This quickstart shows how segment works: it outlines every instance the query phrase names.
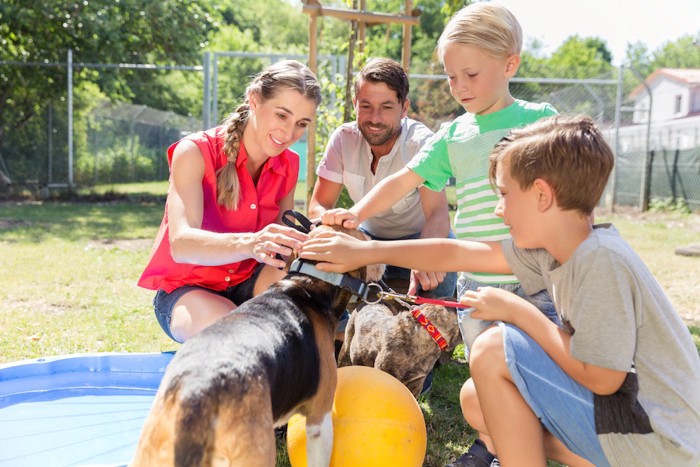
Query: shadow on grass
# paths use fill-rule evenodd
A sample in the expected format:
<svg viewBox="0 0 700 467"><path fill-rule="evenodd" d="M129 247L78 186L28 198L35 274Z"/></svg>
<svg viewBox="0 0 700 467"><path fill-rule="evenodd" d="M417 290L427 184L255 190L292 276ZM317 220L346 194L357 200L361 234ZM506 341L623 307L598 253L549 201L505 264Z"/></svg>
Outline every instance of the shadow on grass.
<svg viewBox="0 0 700 467"><path fill-rule="evenodd" d="M154 237L163 215L164 200L156 198L135 201L131 198L118 201L83 202L79 201L19 202L0 204L0 240L19 242L40 242L49 238L57 238L68 241L79 241L89 239L129 239Z"/></svg>

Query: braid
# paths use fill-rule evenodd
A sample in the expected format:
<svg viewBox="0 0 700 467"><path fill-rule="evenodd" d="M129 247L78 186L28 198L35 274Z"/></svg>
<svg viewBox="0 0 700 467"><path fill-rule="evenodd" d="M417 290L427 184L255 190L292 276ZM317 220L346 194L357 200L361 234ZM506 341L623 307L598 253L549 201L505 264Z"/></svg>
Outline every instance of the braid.
<svg viewBox="0 0 700 467"><path fill-rule="evenodd" d="M227 164L217 171L217 203L226 207L227 209L236 210L238 205L240 193L239 190L239 183L236 168L236 162L244 129L247 123L249 115L249 105L247 101L238 107L234 113L232 113L226 121L226 133L223 151L227 158Z"/></svg>

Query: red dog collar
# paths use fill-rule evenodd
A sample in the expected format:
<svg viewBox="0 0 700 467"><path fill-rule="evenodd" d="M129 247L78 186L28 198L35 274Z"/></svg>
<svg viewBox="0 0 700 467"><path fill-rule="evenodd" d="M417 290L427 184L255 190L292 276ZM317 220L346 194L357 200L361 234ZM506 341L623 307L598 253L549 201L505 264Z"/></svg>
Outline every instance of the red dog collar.
<svg viewBox="0 0 700 467"><path fill-rule="evenodd" d="M420 311L419 307L414 307L411 311L411 313L424 329L429 333L440 349L443 352L448 346L446 339L441 335L436 326L425 317Z"/></svg>

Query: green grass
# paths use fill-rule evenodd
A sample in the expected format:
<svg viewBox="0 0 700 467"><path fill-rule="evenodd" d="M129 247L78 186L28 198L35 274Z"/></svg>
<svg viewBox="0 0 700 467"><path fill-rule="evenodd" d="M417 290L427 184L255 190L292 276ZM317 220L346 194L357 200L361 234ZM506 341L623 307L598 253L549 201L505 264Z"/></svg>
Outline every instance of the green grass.
<svg viewBox="0 0 700 467"><path fill-rule="evenodd" d="M163 196L167 193L168 185L168 181L159 181L157 182L147 182L127 184L103 184L90 187L81 188L77 190L78 195L88 196L93 194L102 195L110 193L119 193L134 196L142 195Z"/></svg>
<svg viewBox="0 0 700 467"><path fill-rule="evenodd" d="M120 199L112 202L92 202L0 203L0 335L0 363L46 356L90 352L156 352L176 350L178 346L167 338L160 329L153 315L151 302L153 293L136 286L162 217L166 183L97 187L78 193L82 199L106 193L105 199ZM673 255L673 248L698 241L700 215L656 214L640 218L615 214L599 220L612 220L648 264L683 317L699 317L700 259ZM463 452L473 440L474 434L461 417L458 400L459 388L470 375L460 346L451 362L437 369L432 391L419 401L425 417L428 434L427 466L442 466ZM690 329L696 344L700 349L700 322L693 322ZM280 444L280 465L286 465L285 448ZM303 182L296 193L304 194Z"/></svg>
<svg viewBox="0 0 700 467"><path fill-rule="evenodd" d="M112 203L105 204L66 203L0 204L0 255L3 272L0 294L0 330L5 337L0 344L0 360L7 361L78 352L127 351L154 351L169 350L175 347L163 335L148 310L152 293L136 287L136 281L144 265L163 210L162 206L151 204Z"/></svg>

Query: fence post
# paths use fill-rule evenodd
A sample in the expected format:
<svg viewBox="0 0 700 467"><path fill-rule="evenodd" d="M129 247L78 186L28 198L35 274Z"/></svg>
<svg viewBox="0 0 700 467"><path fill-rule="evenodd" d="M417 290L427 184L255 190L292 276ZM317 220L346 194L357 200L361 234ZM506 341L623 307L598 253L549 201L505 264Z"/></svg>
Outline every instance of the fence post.
<svg viewBox="0 0 700 467"><path fill-rule="evenodd" d="M203 92L203 126L202 130L206 130L210 128L211 119L210 118L211 103L210 84L210 74L211 52L205 52L203 58L203 85L204 83Z"/></svg>
<svg viewBox="0 0 700 467"><path fill-rule="evenodd" d="M48 102L47 117L48 122L47 127L48 127L47 134L47 153L48 157L47 178L47 186L51 185L53 181L52 173L53 169L53 133L52 129L53 125L53 101L51 98Z"/></svg>
<svg viewBox="0 0 700 467"><path fill-rule="evenodd" d="M650 167L649 161L650 155L650 136L652 113L652 93L650 88L644 79L636 69L631 65L628 66L635 76L641 83L645 89L649 97L649 103L647 115L646 149L642 168L640 190L640 210L643 212L648 209L649 196L648 195L648 178Z"/></svg>
<svg viewBox="0 0 700 467"><path fill-rule="evenodd" d="M618 159L621 150L620 137L621 114L623 98L623 86L624 66L620 65L618 69L618 76L616 94L616 101L614 118L615 132L615 146L614 150L615 158L615 163L610 175L609 188L605 203L607 208L611 214L614 210L614 205L616 190L616 168L618 164Z"/></svg>
<svg viewBox="0 0 700 467"><path fill-rule="evenodd" d="M645 164L643 176L643 181L644 181L642 197L641 201L642 207L642 211L648 210L649 205L649 201L651 189L651 176L654 158L654 150L650 150L645 159Z"/></svg>
<svg viewBox="0 0 700 467"><path fill-rule="evenodd" d="M210 121L218 122L219 121L218 112L218 61L219 53L214 52L213 57L213 75L212 79L213 83L213 87L211 101L211 106ZM207 130L209 127L207 125Z"/></svg>
<svg viewBox="0 0 700 467"><path fill-rule="evenodd" d="M674 203L678 197L677 189L678 173L678 162L680 154L680 149L677 148L674 152L674 155L672 171L671 190Z"/></svg>
<svg viewBox="0 0 700 467"><path fill-rule="evenodd" d="M73 158L74 154L73 139L73 60L72 49L68 49L67 58L67 74L68 88L67 92L68 102L68 176L68 182L69 190L73 191Z"/></svg>

